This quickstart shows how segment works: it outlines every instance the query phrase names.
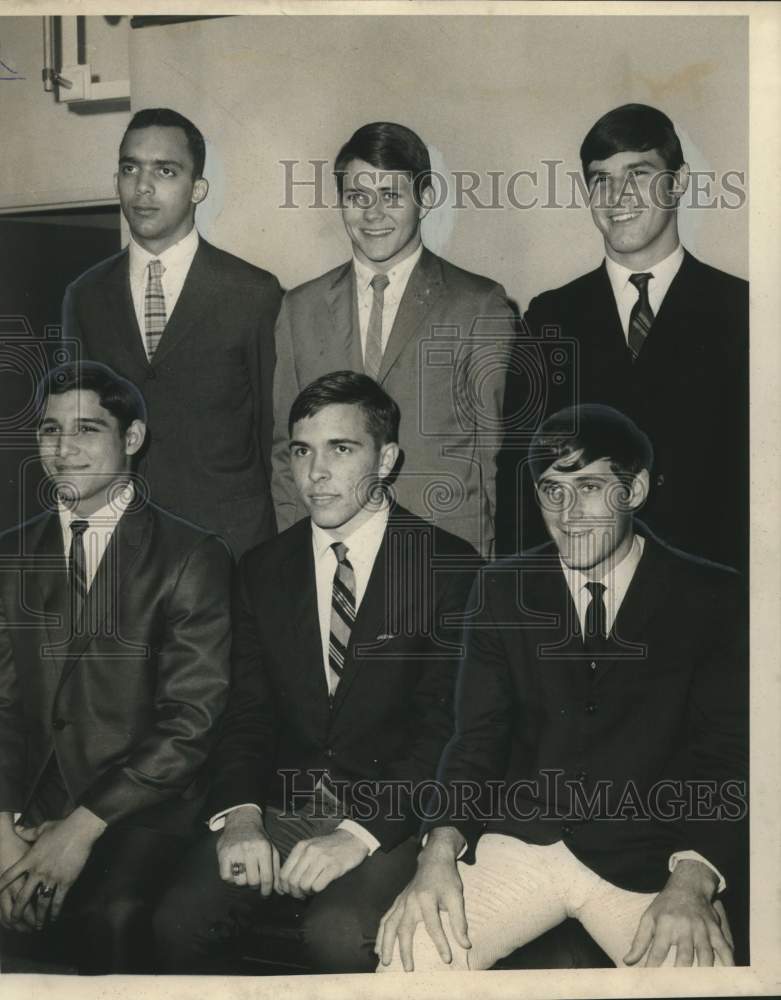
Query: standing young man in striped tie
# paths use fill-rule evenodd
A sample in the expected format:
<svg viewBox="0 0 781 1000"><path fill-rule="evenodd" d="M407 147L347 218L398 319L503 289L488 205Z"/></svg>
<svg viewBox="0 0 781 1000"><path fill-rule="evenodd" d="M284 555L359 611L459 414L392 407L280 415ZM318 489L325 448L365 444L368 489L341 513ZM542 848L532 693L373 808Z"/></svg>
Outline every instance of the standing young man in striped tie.
<svg viewBox="0 0 781 1000"><path fill-rule="evenodd" d="M478 558L469 544L427 523L389 500L386 489L398 456L399 408L377 383L364 374L339 371L316 380L295 399L288 418L290 465L296 488L310 515L240 560L234 610L234 688L213 762L214 781L210 798L210 830L185 863L156 917L160 950L172 972L231 971L231 933L251 928L256 919L274 920L272 892L300 900L301 962L313 972L359 972L373 969L372 944L380 915L413 872L426 783L434 779L440 754L452 730L453 686L461 648L459 623Z"/></svg>
<svg viewBox="0 0 781 1000"><path fill-rule="evenodd" d="M748 282L703 263L680 243L678 213L684 199L702 212L739 210L746 198L735 184L745 163L722 163L723 178L689 184L690 172L673 122L661 110L642 104L627 104L607 112L590 128L579 151L593 221L604 246L604 260L597 269L531 299L525 318L526 332L518 338L519 359L507 382L506 414L521 412L529 391L521 353L553 332L570 345L575 364L561 385L550 379L544 416L576 401L612 405L642 425L654 442L656 462L644 515L649 525L673 545L742 569L747 562L748 510ZM546 532L538 513L528 464L523 470L521 498L515 488L526 451L516 441L516 449L503 449L499 464L500 551L515 551L543 541ZM730 474L718 484L718 505L703 505L703 489L728 453L730 457Z"/></svg>

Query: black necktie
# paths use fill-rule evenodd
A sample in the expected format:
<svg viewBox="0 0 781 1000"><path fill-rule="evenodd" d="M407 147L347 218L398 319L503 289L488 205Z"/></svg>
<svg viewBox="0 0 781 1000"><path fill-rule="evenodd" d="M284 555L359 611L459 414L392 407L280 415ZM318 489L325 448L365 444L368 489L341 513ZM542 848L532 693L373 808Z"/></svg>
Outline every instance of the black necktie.
<svg viewBox="0 0 781 1000"><path fill-rule="evenodd" d="M586 615L584 640L587 644L605 640L607 636L607 630L606 626L607 616L604 595L606 588L604 584L593 582L589 582L584 585L591 595L591 599L587 608Z"/></svg>
<svg viewBox="0 0 781 1000"><path fill-rule="evenodd" d="M72 606L72 619L75 624L80 620L88 589L87 582L87 570L83 536L89 525L87 520L78 519L70 521L71 541L69 560L69 569Z"/></svg>
<svg viewBox="0 0 781 1000"><path fill-rule="evenodd" d="M653 277L653 273L638 273L630 275L629 280L638 291L638 299L631 310L628 332L628 345L632 355L633 361L636 361L641 351L654 319L654 314L650 305L648 293L648 282Z"/></svg>

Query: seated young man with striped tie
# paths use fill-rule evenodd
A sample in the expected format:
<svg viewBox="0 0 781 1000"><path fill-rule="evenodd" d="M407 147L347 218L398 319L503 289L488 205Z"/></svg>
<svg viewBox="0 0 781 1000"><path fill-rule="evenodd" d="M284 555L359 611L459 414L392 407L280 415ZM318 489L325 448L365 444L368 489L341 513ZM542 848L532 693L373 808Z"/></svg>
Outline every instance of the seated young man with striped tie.
<svg viewBox="0 0 781 1000"><path fill-rule="evenodd" d="M146 407L136 387L103 365L87 362L55 368L40 386L39 453L48 480L47 511L0 537L0 916L3 962L21 950L37 959L64 958L84 973L154 972L150 915L165 872L174 865L194 832L205 789L204 767L217 720L228 701L231 555L220 539L189 525L148 502L133 465L146 439Z"/></svg>
<svg viewBox="0 0 781 1000"><path fill-rule="evenodd" d="M737 573L667 547L634 519L647 494L652 460L651 443L632 421L610 407L586 405L561 411L544 423L532 441L530 457L542 514L552 543L491 565L482 579L480 612L467 624L466 651L457 688L455 734L444 753L438 777L450 790L451 811L433 822L413 880L382 919L376 945L381 970L484 969L568 918L575 916L616 965L734 965L731 933L726 920L742 908L739 889L744 861L747 700L746 628ZM469 786L474 793L468 810L457 808Z"/></svg>
<svg viewBox="0 0 781 1000"><path fill-rule="evenodd" d="M185 861L155 917L159 950L170 972L229 972L233 967L232 940L246 941L244 931L284 910L300 923L300 963L314 972L372 972L375 963L372 948L379 918L414 871L423 795L452 731L453 689L461 650L459 620L473 579L477 555L469 544L429 524L391 501L387 486L398 457L399 407L376 382L364 374L343 371L319 377L295 398L288 421L290 465L297 491L310 516L241 558L235 590L232 694L213 761L208 830Z"/></svg>

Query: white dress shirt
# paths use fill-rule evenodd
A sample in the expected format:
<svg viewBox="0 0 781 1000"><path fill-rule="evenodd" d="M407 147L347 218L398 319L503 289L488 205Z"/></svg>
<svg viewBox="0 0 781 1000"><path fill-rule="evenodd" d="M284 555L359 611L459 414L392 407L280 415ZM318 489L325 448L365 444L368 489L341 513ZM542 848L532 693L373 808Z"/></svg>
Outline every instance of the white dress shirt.
<svg viewBox="0 0 781 1000"><path fill-rule="evenodd" d="M657 315L667 292L684 259L683 246L679 243L673 252L657 264L640 272L626 268L608 256L605 258L608 277L610 281L624 334L628 344L628 333L631 311L640 296L638 290L629 280L630 276L636 273L652 273L653 277L648 281L648 293L650 305L655 317Z"/></svg>
<svg viewBox="0 0 781 1000"><path fill-rule="evenodd" d="M87 589L91 586L98 568L118 523L133 499L134 493L132 485L128 484L124 489L118 490L111 503L97 510L87 518L74 513L63 505L58 505L58 510L66 560L69 560L72 539L71 522L75 520L86 520L89 524L83 535L87 582Z"/></svg>
<svg viewBox="0 0 781 1000"><path fill-rule="evenodd" d="M199 235L194 225L187 236L158 255L154 255L142 247L131 237L129 244L129 265L131 294L135 312L145 351L148 355L145 333L144 305L148 273L147 269L149 262L156 259L163 264L164 270L161 280L166 310L166 319L170 319L180 295L199 244Z"/></svg>
<svg viewBox="0 0 781 1000"><path fill-rule="evenodd" d="M608 634L613 626L621 606L638 566L644 549L645 539L641 536L635 534L631 549L620 562L610 568L600 582L606 587L603 595L606 609L606 627ZM560 559L563 572L575 606L582 632L584 635L587 609L591 599L590 591L585 586L589 581L588 577L579 571L569 568ZM669 860L669 871L673 871L680 860L697 860L708 866L718 878L719 882L717 891L721 892L727 884L720 871L698 852L686 850L673 853Z"/></svg>
<svg viewBox="0 0 781 1000"><path fill-rule="evenodd" d="M386 273L389 282L384 291L382 323L382 349L384 353L393 327L400 303L406 289L411 273L421 257L423 247L422 242L415 251ZM362 356L365 358L366 343L369 320L375 292L371 286L371 280L378 273L354 257L353 261L356 281L360 335Z"/></svg>
<svg viewBox="0 0 781 1000"><path fill-rule="evenodd" d="M378 552L383 540L389 516L389 507L386 502L369 518L343 540L347 550L346 557L353 567L355 582L355 602L356 614L360 607ZM338 562L332 547L335 541L332 535L312 522L312 535L318 615L321 637L325 683L328 684L328 662L333 580ZM347 829L368 847L370 856L379 848L380 843L365 827L351 819L343 819L336 829ZM251 806L263 814L257 803L245 803L225 810L212 816L209 821L209 828L214 831L222 829L226 816L231 812L245 805Z"/></svg>

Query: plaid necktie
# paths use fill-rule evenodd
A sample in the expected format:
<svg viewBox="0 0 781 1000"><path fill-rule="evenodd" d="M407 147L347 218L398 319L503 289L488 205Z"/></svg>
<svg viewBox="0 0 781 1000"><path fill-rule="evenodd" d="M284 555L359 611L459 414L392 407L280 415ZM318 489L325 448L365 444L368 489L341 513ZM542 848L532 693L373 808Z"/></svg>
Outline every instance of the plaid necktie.
<svg viewBox="0 0 781 1000"><path fill-rule="evenodd" d="M607 636L607 630L606 626L607 614L604 600L605 584L589 582L584 585L591 595L591 599L586 612L585 632L584 641L588 643L600 640L605 640Z"/></svg>
<svg viewBox="0 0 781 1000"><path fill-rule="evenodd" d="M648 293L648 282L653 277L653 273L638 273L630 275L629 280L638 291L638 299L631 311L628 332L628 345L632 355L633 361L636 361L641 351L654 319L654 314L650 305Z"/></svg>
<svg viewBox="0 0 781 1000"><path fill-rule="evenodd" d="M75 624L80 621L88 590L86 560L83 536L89 525L88 520L77 519L70 521L71 537L71 542L69 558L69 569L71 596L72 620Z"/></svg>
<svg viewBox="0 0 781 1000"><path fill-rule="evenodd" d="M159 260L155 259L149 262L144 305L145 336L148 359L151 361L158 346L166 324L166 307L161 279L165 269L163 264Z"/></svg>
<svg viewBox="0 0 781 1000"><path fill-rule="evenodd" d="M355 619L355 581L353 567L346 557L347 547L341 542L336 542L331 546L337 559L337 567L333 578L329 646L328 683L329 693L332 698L342 675L351 632Z"/></svg>
<svg viewBox="0 0 781 1000"><path fill-rule="evenodd" d="M382 361L383 352L382 337L382 321L384 302L384 292L389 283L388 277L384 274L376 274L371 281L373 292L373 299L367 331L364 366L365 373L376 380L378 377Z"/></svg>

